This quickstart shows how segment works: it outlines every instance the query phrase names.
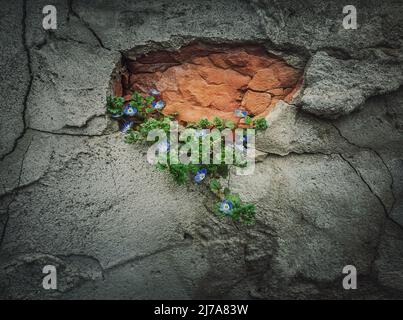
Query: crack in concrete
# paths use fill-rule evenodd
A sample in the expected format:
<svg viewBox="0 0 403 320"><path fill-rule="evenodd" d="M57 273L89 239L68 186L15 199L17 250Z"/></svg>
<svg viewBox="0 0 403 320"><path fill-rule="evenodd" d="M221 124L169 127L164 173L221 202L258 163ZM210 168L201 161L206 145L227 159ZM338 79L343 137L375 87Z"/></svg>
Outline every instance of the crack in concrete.
<svg viewBox="0 0 403 320"><path fill-rule="evenodd" d="M273 156L282 157L295 154L296 155L308 154L337 155L341 157L352 169L355 173L360 179L367 187L371 193L375 196L381 205L383 209L385 218L390 221L400 229L403 230L403 226L402 226L392 219L389 215L392 211L396 201L396 197L393 190L394 181L392 173L385 161L379 152L373 148L361 146L351 141L346 137L342 133L340 129L332 122L330 122L332 126L336 129L340 137L346 141L350 145L354 147L359 150L365 150L369 151L373 153L380 159L391 178L390 191L393 198L393 203L391 207L389 213L386 206L381 197L376 194L369 184L360 173L349 160L340 153L305 152L301 153L294 152L290 152L284 155L282 155L257 149L258 150L266 153ZM373 258L370 264L371 266L372 274L376 273L374 270L374 265L379 256L379 249L382 241L382 237L385 233L386 225L385 220L383 220L378 237L377 236L376 244L374 248L374 253ZM312 225L311 223L308 224Z"/></svg>
<svg viewBox="0 0 403 320"><path fill-rule="evenodd" d="M368 150L374 152L381 161L388 172L391 178L391 182L390 187L391 193L394 200L391 207L389 213L386 207L381 198L374 193L372 189L369 185L361 175L349 161L340 154L340 157L347 162L361 179L365 183L369 189L383 206L385 219L382 225L378 236L376 245L374 249L374 253L373 258L370 264L371 273L376 275L376 269L375 264L380 255L379 251L382 241L382 237L386 231L386 220L391 222L401 230L403 231L403 226L394 220L390 215L396 202L396 198L393 191L393 182L394 184L393 176L389 168L381 156L379 152L369 147L364 147L352 142L344 136L339 128L333 123L332 124L338 132L341 137L348 143L353 146L361 150Z"/></svg>
<svg viewBox="0 0 403 320"><path fill-rule="evenodd" d="M77 129L81 129L85 128L89 126L90 122L98 118L105 118L105 113L101 114L94 114L87 118L83 124L79 125L71 125L67 124L63 126L60 130L67 129L73 129L73 130ZM92 90L92 88L90 89L86 89L88 90Z"/></svg>
<svg viewBox="0 0 403 320"><path fill-rule="evenodd" d="M10 201L7 206L5 215L6 215L5 221L3 224L3 229L0 238L0 252L2 247L5 236L6 230L8 225L9 219L10 213L9 215L10 208L13 202L15 201L18 194L18 189L21 183L21 178L25 161L25 159L31 145L33 139L32 137L23 155L21 162L17 184L17 188L13 190L12 197Z"/></svg>
<svg viewBox="0 0 403 320"><path fill-rule="evenodd" d="M393 189L394 180L393 175L386 163L378 151L370 147L366 146L361 146L351 141L346 137L345 137L335 123L331 122L331 124L337 131L340 136L341 137L349 144L361 150L366 150L374 153L380 160L383 164L391 179L390 190L393 199L394 199L390 210L386 211L388 218L391 211L392 211L396 201L397 200L395 195Z"/></svg>
<svg viewBox="0 0 403 320"><path fill-rule="evenodd" d="M0 200L6 197L11 195L15 192L18 192L23 190L40 182L40 180L44 177L40 177L40 178L34 180L26 184L14 187L7 191L6 191L7 189L3 187L4 191L0 196Z"/></svg>
<svg viewBox="0 0 403 320"><path fill-rule="evenodd" d="M392 212L394 207L397 200L393 190L394 180L393 174L386 163L383 158L377 150L373 149L372 150L378 157L381 161L388 172L391 179L390 187L391 193L393 200L389 213Z"/></svg>
<svg viewBox="0 0 403 320"><path fill-rule="evenodd" d="M49 172L49 163L46 170L45 169L42 175L35 179L23 185L16 186L7 191L7 189L3 184L3 192L0 196L0 200L6 197L7 196L11 195L15 192L18 192L37 184L40 184L42 179L44 179ZM52 151L49 158L53 159L55 152L53 149Z"/></svg>
<svg viewBox="0 0 403 320"><path fill-rule="evenodd" d="M105 280L105 270L102 265L99 259L93 256L91 256L86 254L78 253L80 254L71 253L70 254L60 255L56 255L57 258L64 259L73 259L82 258L94 261L97 265L99 268L101 272L102 280Z"/></svg>
<svg viewBox="0 0 403 320"><path fill-rule="evenodd" d="M31 45L31 48L35 47L39 50L40 50L45 46L49 44L53 40L59 41L62 42L72 42L83 45L91 45L91 44L86 42L75 39L71 37L66 37L60 36L55 33L50 31L46 31L45 36L45 37L41 42Z"/></svg>
<svg viewBox="0 0 403 320"><path fill-rule="evenodd" d="M355 168L355 166L350 162L352 161L347 160L347 158L340 153L339 156L353 169L356 174L368 188L373 195L377 198L379 202L382 206L385 214L386 216L388 215L388 211L386 206L383 201L374 191L371 187L369 183L367 182L359 171L359 170Z"/></svg>
<svg viewBox="0 0 403 320"><path fill-rule="evenodd" d="M156 250L150 253L138 255L127 259L122 260L103 269L106 273L130 263L139 262L147 258L169 251L179 248L186 247L190 246L192 244L186 243L176 243L178 244L169 245L162 248Z"/></svg>
<svg viewBox="0 0 403 320"><path fill-rule="evenodd" d="M335 155L339 155L339 153L334 152L327 152L329 153L317 151L313 152L304 151L302 152L291 151L286 153L287 154L282 154L274 152L268 151L258 148L256 148L256 150L264 153L267 155L267 157L262 160L265 161L269 155L270 156L281 157L285 157L295 155L322 155L326 156Z"/></svg>
<svg viewBox="0 0 403 320"><path fill-rule="evenodd" d="M186 243L179 243L167 246L156 250L150 253L136 256L123 260L119 262L108 267L104 267L99 259L91 255L80 253L58 254L57 255L46 253L37 253L62 260L67 266L69 259L74 260L80 258L87 259L93 261L98 269L101 275L101 279L97 278L89 279L91 278L80 278L80 281L70 288L63 293L65 293L79 288L86 283L95 281L100 280L105 281L109 273L117 269L126 265L126 264L139 262L147 258L166 252L183 247L188 247L192 244ZM90 270L96 270L93 266Z"/></svg>
<svg viewBox="0 0 403 320"><path fill-rule="evenodd" d="M389 212L386 207L381 198L376 195L369 186L367 182L359 175L371 191L377 198L382 205L384 210L385 215L385 219L391 222L401 230L403 231L403 226L393 219L390 215L396 202L396 198L393 191L393 182L394 184L393 176L389 168L383 159L377 151L369 147L364 147L352 142L344 136L339 128L333 123L331 123L335 128L338 132L341 137L348 143L353 146L361 150L367 150L371 151L378 156L378 157L384 165L389 174L391 178L391 183L390 188L392 196L394 200L391 207ZM376 260L379 255L379 249L382 237L385 232L386 227L386 223L384 222L382 227L378 238L378 242L376 247L374 257L371 263L372 269ZM355 169L348 161L347 162ZM343 156L340 154L341 158Z"/></svg>
<svg viewBox="0 0 403 320"><path fill-rule="evenodd" d="M75 39L71 37L64 37L57 35L54 33L50 32L49 35L50 39L52 39L63 42L72 42L77 43L83 45L89 45L89 43Z"/></svg>
<svg viewBox="0 0 403 320"><path fill-rule="evenodd" d="M69 16L72 15L76 17L82 23L84 27L86 27L95 38L101 47L106 50L111 51L111 49L105 46L101 38L90 25L87 21L86 21L74 10L73 5L73 1L75 0L67 0L68 10L68 18L69 20Z"/></svg>
<svg viewBox="0 0 403 320"><path fill-rule="evenodd" d="M92 134L75 133L57 132L50 131L28 127L29 130L46 134L62 136L66 136L83 137L100 137L109 136L113 134L114 133L110 133Z"/></svg>
<svg viewBox="0 0 403 320"><path fill-rule="evenodd" d="M27 16L27 0L23 0L22 24L22 41L23 47L27 57L27 64L29 76L29 82L26 91L24 95L22 115L23 129L20 135L14 141L12 149L0 158L0 161L2 161L16 150L19 141L25 136L27 129L27 124L26 115L28 98L30 94L33 82L33 76L31 56L30 49L27 42L27 38L26 34L27 30L27 22L26 24Z"/></svg>

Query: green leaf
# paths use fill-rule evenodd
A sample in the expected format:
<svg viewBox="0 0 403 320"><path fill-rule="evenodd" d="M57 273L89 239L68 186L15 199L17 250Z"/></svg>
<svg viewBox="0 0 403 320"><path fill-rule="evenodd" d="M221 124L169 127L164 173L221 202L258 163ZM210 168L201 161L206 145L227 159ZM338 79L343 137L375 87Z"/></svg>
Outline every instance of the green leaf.
<svg viewBox="0 0 403 320"><path fill-rule="evenodd" d="M138 141L141 137L140 138L140 133L137 131L129 130L127 134L125 136L125 142L129 144L132 144Z"/></svg>
<svg viewBox="0 0 403 320"><path fill-rule="evenodd" d="M200 119L197 124L197 127L200 128L204 129L207 128L213 124L206 118L202 118L204 119Z"/></svg>
<svg viewBox="0 0 403 320"><path fill-rule="evenodd" d="M265 118L259 118L255 120L254 119L253 124L256 130L264 130L268 128L268 126L267 122Z"/></svg>
<svg viewBox="0 0 403 320"><path fill-rule="evenodd" d="M167 169L168 167L167 165L159 163L157 163L156 166L159 170L163 171Z"/></svg>
<svg viewBox="0 0 403 320"><path fill-rule="evenodd" d="M233 121L229 120L228 120L226 121L225 122L225 127L230 129L234 129L235 127L235 123Z"/></svg>
<svg viewBox="0 0 403 320"><path fill-rule="evenodd" d="M191 122L190 122L186 124L186 128L197 128L197 123Z"/></svg>
<svg viewBox="0 0 403 320"><path fill-rule="evenodd" d="M112 96L108 96L106 100L107 100L107 112L111 113L112 114L117 114L121 112L124 103L124 99L121 97Z"/></svg>
<svg viewBox="0 0 403 320"><path fill-rule="evenodd" d="M189 167L188 165L180 164L173 164L169 166L169 170L175 181L179 184L183 184L188 180L189 174Z"/></svg>
<svg viewBox="0 0 403 320"><path fill-rule="evenodd" d="M217 173L224 178L227 178L229 173L229 168L227 164L219 164L221 165L216 165L217 167Z"/></svg>
<svg viewBox="0 0 403 320"><path fill-rule="evenodd" d="M152 96L147 96L145 99L146 104L150 104L156 99Z"/></svg>
<svg viewBox="0 0 403 320"><path fill-rule="evenodd" d="M245 124L250 125L252 122L252 120L250 116L247 116L244 118Z"/></svg>
<svg viewBox="0 0 403 320"><path fill-rule="evenodd" d="M124 102L125 102L123 97L117 97L115 103L116 106L121 107L123 106Z"/></svg>
<svg viewBox="0 0 403 320"><path fill-rule="evenodd" d="M221 189L222 188L220 182L216 179L211 179L210 184L210 190L214 193L218 193Z"/></svg>
<svg viewBox="0 0 403 320"><path fill-rule="evenodd" d="M213 120L213 124L216 128L221 129L225 128L224 127L224 121L220 118L216 116Z"/></svg>
<svg viewBox="0 0 403 320"><path fill-rule="evenodd" d="M233 203L233 204L235 208L238 207L240 207L241 203L241 202L240 198L238 194L230 194L225 198L229 200Z"/></svg>
<svg viewBox="0 0 403 320"><path fill-rule="evenodd" d="M108 106L110 107L107 107L107 112L108 112L112 114L117 114L121 112L122 110L123 109L116 107L112 106Z"/></svg>

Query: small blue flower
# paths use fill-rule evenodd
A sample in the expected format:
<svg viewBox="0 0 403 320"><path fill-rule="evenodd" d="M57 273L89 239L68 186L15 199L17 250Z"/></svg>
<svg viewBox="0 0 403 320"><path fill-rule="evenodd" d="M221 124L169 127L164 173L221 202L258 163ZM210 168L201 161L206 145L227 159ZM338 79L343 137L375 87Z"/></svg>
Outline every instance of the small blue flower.
<svg viewBox="0 0 403 320"><path fill-rule="evenodd" d="M194 176L195 182L199 183L205 178L207 173L207 169L205 168L201 168L203 169L198 170L195 177Z"/></svg>
<svg viewBox="0 0 403 320"><path fill-rule="evenodd" d="M138 110L134 107L129 104L125 106L123 110L123 113L128 116L134 116L137 112Z"/></svg>
<svg viewBox="0 0 403 320"><path fill-rule="evenodd" d="M157 101L159 102L153 101L151 105L152 105L153 108L159 110L165 107L165 102L162 100Z"/></svg>
<svg viewBox="0 0 403 320"><path fill-rule="evenodd" d="M123 133L125 133L133 126L134 122L132 121L123 121L120 125L120 131Z"/></svg>
<svg viewBox="0 0 403 320"><path fill-rule="evenodd" d="M170 145L168 141L166 140L161 141L158 145L158 148L159 152L168 152L170 149Z"/></svg>
<svg viewBox="0 0 403 320"><path fill-rule="evenodd" d="M119 118L123 116L123 112L117 112L119 113L115 113L111 114L111 117L114 118Z"/></svg>
<svg viewBox="0 0 403 320"><path fill-rule="evenodd" d="M159 95L160 95L160 91L159 91L156 89L151 89L150 88L149 93L154 96Z"/></svg>
<svg viewBox="0 0 403 320"><path fill-rule="evenodd" d="M219 210L226 215L230 215L231 213L232 208L233 210L233 205L231 201L229 200L224 200L220 203L220 207Z"/></svg>
<svg viewBox="0 0 403 320"><path fill-rule="evenodd" d="M248 114L248 112L243 110L237 109L235 111L234 109L234 114L238 117L243 118L247 116Z"/></svg>

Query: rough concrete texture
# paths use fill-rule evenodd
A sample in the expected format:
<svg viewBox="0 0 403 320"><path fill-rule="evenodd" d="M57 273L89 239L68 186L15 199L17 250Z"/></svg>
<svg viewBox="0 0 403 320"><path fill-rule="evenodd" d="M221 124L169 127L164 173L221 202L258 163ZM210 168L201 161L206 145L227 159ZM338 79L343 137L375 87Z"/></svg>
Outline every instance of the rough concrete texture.
<svg viewBox="0 0 403 320"><path fill-rule="evenodd" d="M356 1L359 29L345 31L342 26L342 7L337 2L325 1L186 1L54 1L58 11L58 28L54 33L42 30L41 11L47 1L9 1L1 0L1 59L0 222L0 298L139 298L232 298L255 299L278 298L403 298L403 168L402 3L398 1ZM136 55L158 48L178 49L193 40L232 43L258 42L304 72L306 80L299 95L289 104L281 101L268 116L269 129L258 137L259 161L253 176L230 175L229 186L257 205L257 222L251 227L219 219L211 213L211 195L194 185L177 187L167 175L147 163L144 147L125 144L114 123L105 116L105 97L111 91L111 76L123 53ZM58 290L44 290L41 285L42 269L47 263L58 267ZM358 290L342 289L342 268L349 263L357 267Z"/></svg>

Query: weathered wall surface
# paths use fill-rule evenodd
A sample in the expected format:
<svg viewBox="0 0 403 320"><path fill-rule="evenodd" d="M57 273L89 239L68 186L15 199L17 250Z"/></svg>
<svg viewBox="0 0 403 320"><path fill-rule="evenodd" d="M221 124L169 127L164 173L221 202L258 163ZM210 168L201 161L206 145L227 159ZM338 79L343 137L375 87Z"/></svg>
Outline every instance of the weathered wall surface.
<svg viewBox="0 0 403 320"><path fill-rule="evenodd" d="M47 1L5 1L1 2L1 74L0 179L0 298L303 298L403 298L403 175L402 4L398 2L355 1L359 13L358 30L344 30L342 26L342 7L335 2L253 1L158 1L54 1L58 11L58 29L50 34L43 30L41 9ZM147 163L144 148L127 145L105 114L104 99L109 92L111 75L123 51L135 48L139 51L152 49L154 45L177 48L195 39L223 42L258 42L285 58L289 63L304 70L304 84L300 94L290 105L281 101L269 116L269 129L258 137L257 147L262 153L254 175L241 177L231 174L228 184L257 206L257 223L248 227L217 219L210 211L208 195L197 187L178 187L165 175ZM47 264L57 265L59 271L57 291L46 291L41 288L42 267ZM345 292L341 287L342 268L350 263L358 268L359 289Z"/></svg>

